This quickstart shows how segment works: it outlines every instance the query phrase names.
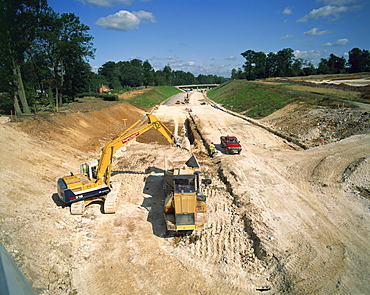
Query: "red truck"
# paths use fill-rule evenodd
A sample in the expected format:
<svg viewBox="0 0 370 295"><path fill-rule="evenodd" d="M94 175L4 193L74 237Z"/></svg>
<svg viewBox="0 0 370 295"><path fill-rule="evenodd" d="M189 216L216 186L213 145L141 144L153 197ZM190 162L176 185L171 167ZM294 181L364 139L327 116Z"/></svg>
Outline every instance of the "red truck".
<svg viewBox="0 0 370 295"><path fill-rule="evenodd" d="M234 136L222 136L220 137L221 145L224 149L225 148L228 154L235 153L236 153L240 154L242 150L242 146L240 144L239 140Z"/></svg>

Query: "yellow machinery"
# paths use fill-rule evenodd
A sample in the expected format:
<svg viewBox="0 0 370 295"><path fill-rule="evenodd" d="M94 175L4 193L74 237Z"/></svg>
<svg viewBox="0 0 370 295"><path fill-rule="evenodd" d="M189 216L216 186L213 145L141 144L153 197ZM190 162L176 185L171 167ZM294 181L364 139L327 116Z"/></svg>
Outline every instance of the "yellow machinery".
<svg viewBox="0 0 370 295"><path fill-rule="evenodd" d="M202 189L211 183L211 179L208 176L201 180L201 173L199 164L194 155L186 162L186 164L173 169L168 169L166 162L165 165L165 186L167 195L166 195L164 207L164 214L167 230L168 232L189 231L204 228L206 221L206 195L202 194Z"/></svg>
<svg viewBox="0 0 370 295"><path fill-rule="evenodd" d="M170 130L153 115L148 114L140 119L121 134L106 144L102 151L100 160L95 160L89 161L80 165L80 173L62 177L58 179L57 184L59 198L66 204L71 204L71 214L82 214L86 205L94 201L100 201L104 202L104 213L115 213L116 209L116 200L120 184L113 189L111 185L111 176L113 156L119 148L141 135L150 129L153 128L160 132L172 145L177 145L176 139ZM141 127L142 123L148 118L148 123Z"/></svg>

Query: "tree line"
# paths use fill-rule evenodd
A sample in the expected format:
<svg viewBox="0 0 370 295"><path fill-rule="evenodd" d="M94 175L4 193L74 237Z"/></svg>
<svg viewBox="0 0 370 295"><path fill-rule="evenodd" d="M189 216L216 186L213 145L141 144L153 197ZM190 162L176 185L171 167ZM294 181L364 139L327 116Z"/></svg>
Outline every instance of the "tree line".
<svg viewBox="0 0 370 295"><path fill-rule="evenodd" d="M192 73L179 70L174 71L167 65L161 70L156 71L148 61L143 61L139 59L132 59L134 60L117 62L110 61L105 63L99 68L98 73L101 82L113 89L123 89L128 87L151 86L168 86L183 85L206 84L219 84L227 80L223 77L212 75L206 75L200 74L196 77Z"/></svg>
<svg viewBox="0 0 370 295"><path fill-rule="evenodd" d="M271 52L267 54L263 52L256 52L252 50L248 50L240 54L246 59L246 60L241 69L233 69L231 73L231 79L246 79L251 80L274 77L282 77L305 76L319 74L342 74L347 73L370 72L370 54L369 50L354 48L348 52L348 61L343 57L339 57L333 54L330 54L329 58L322 58L316 69L312 63L301 58L295 58L293 49L289 48L285 48L275 53Z"/></svg>

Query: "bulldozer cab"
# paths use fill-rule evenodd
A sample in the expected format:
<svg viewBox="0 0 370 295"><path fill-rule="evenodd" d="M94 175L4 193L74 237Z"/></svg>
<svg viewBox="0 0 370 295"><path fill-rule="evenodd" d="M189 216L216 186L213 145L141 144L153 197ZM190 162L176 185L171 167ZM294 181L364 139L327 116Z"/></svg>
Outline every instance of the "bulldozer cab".
<svg viewBox="0 0 370 295"><path fill-rule="evenodd" d="M192 193L196 191L195 180L195 175L176 175L178 176L174 176L174 183L175 193L181 193L179 192L188 193Z"/></svg>

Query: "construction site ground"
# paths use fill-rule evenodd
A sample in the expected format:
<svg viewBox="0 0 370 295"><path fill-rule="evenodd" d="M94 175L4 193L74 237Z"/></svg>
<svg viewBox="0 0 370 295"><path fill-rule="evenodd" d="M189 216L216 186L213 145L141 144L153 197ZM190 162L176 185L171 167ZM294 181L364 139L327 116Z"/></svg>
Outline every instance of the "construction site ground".
<svg viewBox="0 0 370 295"><path fill-rule="evenodd" d="M369 113L365 110L333 110L292 105L257 122L299 140L307 149L263 128L208 104L201 93L194 93L189 104L160 106L152 113L178 135L192 137L183 142L183 148L172 147L153 129L114 155L113 184L121 182L117 214L103 214L99 203L89 205L82 216L70 215L69 208L59 201L56 192L56 179L72 172L78 172L80 163L99 158L103 145L146 113L126 103L87 101L76 102L74 107L52 115L34 116L20 122L8 122L0 125L0 177L1 205L0 210L1 240L37 294L333 294L368 294L370 287L370 193L370 140ZM177 165L184 163L193 153L197 156L204 173L212 176L213 183L207 188L208 221L205 228L183 237L167 236L163 217L163 163L165 157ZM236 135L244 148L240 155L229 155L219 146L220 135ZM207 147L213 141L217 151L211 157Z"/></svg>

